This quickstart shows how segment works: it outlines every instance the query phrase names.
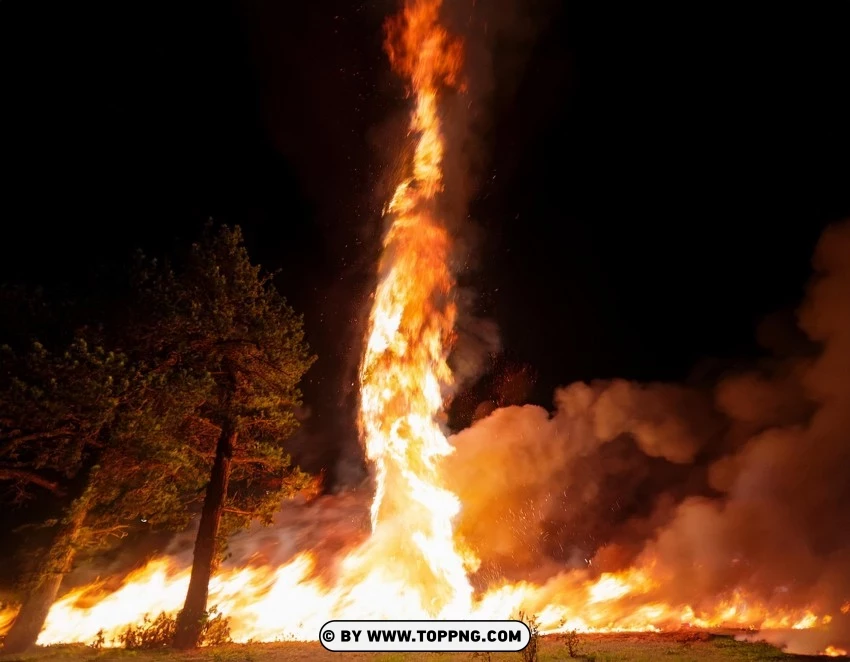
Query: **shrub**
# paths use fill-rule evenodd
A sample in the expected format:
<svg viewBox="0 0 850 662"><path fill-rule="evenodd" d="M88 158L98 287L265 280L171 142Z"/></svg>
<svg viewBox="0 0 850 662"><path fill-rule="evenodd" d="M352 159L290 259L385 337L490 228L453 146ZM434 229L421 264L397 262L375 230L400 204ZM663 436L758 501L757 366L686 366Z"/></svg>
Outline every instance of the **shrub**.
<svg viewBox="0 0 850 662"><path fill-rule="evenodd" d="M147 614L139 626L129 626L118 636L118 640L124 648L132 650L166 648L171 646L176 632L176 617L162 612L152 621ZM229 620L214 607L206 615L199 643L202 646L217 646L232 642ZM99 633L99 640L102 646L102 634Z"/></svg>
<svg viewBox="0 0 850 662"><path fill-rule="evenodd" d="M517 616L517 620L524 622L528 626L530 633L530 639L528 645L520 652L524 662L537 662L538 658L538 651L540 634L539 631L539 623L535 615L520 610Z"/></svg>

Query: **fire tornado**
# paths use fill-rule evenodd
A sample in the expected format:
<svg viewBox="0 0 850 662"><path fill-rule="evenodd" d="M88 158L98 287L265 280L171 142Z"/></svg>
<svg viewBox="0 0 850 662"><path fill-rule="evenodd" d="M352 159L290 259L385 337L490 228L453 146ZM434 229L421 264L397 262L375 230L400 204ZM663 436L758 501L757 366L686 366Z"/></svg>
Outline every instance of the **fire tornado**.
<svg viewBox="0 0 850 662"><path fill-rule="evenodd" d="M452 452L438 420L443 401L443 389L453 378L447 363L456 312L453 300L454 278L449 265L451 238L440 218L437 203L443 187L444 136L441 125L439 102L441 89L456 84L462 60L462 46L439 24L440 0L412 0L399 17L388 21L386 46L394 69L406 77L415 104L410 127L416 138L411 177L399 184L386 210L391 220L385 240L365 351L360 372L361 396L360 420L368 458L376 465L376 490L371 510L374 535L391 546L386 551L398 569L421 593L425 612L437 615L449 609L459 614L469 613L471 592L463 559L455 546L451 522L461 507L458 498L440 484L438 461Z"/></svg>

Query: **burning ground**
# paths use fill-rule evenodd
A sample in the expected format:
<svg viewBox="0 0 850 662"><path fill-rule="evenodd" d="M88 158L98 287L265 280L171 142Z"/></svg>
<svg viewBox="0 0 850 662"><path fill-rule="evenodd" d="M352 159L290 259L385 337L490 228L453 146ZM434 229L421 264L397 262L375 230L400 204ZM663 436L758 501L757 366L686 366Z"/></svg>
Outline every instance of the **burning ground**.
<svg viewBox="0 0 850 662"><path fill-rule="evenodd" d="M588 661L602 659L612 662L623 660L648 660L665 659L670 661L707 662L769 660L785 660L799 662L824 659L819 657L784 654L776 648L766 643L745 643L737 641L729 634L712 634L702 631L685 631L674 633L639 633L568 635L554 635L541 638L539 649L540 658L550 660L575 659ZM188 654L158 650L152 651L95 650L81 645L67 645L44 648L31 658L43 662L62 662L69 659L115 661L132 659L141 662L189 660L196 662L210 662L254 660L258 662L291 662L296 659L326 662L340 659L340 653L327 651L317 642L280 642L249 645L234 645L199 650ZM380 654L351 653L342 655L347 659L417 662L435 659L433 653ZM439 659L449 662L469 662L470 653L439 653ZM493 653L488 658L493 661L517 660L517 653ZM574 657L569 654L571 643Z"/></svg>
<svg viewBox="0 0 850 662"><path fill-rule="evenodd" d="M794 342L769 343L774 355L748 370L725 374L716 384L638 384L620 380L566 385L555 394L553 412L535 405L499 408L452 436L445 427L445 404L462 379L476 367L474 345L456 330L483 327L458 320L458 249L452 221L460 195L446 175L456 167L450 140L458 127L447 120L467 88L463 73L464 44L444 27L439 0L410 0L387 26L386 49L411 98L409 168L385 209L386 233L359 376L361 429L364 453L375 472L368 486L302 503L285 503L272 528L251 530L230 540L231 555L211 581L208 604L229 618L234 641L314 640L323 622L339 618L508 618L522 610L536 615L544 633L676 630L685 626L744 628L798 653L837 653L850 647L850 482L850 224L833 226L823 235L814 258L815 278L800 309ZM68 584L74 586L52 606L38 643L109 641L146 616L180 611L189 581L192 537L175 539L171 551L126 574L114 568L81 568ZM0 613L0 627L6 628L15 614ZM452 361L454 346L470 354Z"/></svg>

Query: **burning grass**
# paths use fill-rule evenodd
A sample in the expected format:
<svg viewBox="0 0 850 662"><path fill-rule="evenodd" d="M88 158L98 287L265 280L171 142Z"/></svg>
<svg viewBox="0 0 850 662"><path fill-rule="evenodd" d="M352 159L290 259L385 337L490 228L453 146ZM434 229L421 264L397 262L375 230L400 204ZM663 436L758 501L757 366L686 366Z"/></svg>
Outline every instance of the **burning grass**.
<svg viewBox="0 0 850 662"><path fill-rule="evenodd" d="M544 636L539 639L538 662L580 660L599 662L663 660L673 662L793 660L798 661L830 659L822 657L789 655L768 644L737 641L732 633L717 634L699 630L685 630L671 633L629 633L580 635L578 656L570 657L569 635ZM520 653L495 653L482 657L467 653L335 653L325 650L318 642L283 642L258 644L236 644L206 648L189 652L177 652L170 650L147 650L97 649L81 645L59 645L44 647L26 655L0 656L1 662L65 662L69 660L97 661L172 662L333 662L345 659L381 662L472 662L486 658L491 662L506 661L519 662L522 658Z"/></svg>

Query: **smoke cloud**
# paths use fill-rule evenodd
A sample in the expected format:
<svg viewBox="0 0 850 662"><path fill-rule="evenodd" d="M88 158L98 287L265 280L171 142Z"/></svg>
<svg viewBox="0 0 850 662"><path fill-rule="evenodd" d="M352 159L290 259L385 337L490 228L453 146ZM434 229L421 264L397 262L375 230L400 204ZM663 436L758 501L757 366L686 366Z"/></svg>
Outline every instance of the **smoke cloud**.
<svg viewBox="0 0 850 662"><path fill-rule="evenodd" d="M475 196L483 182L491 176L489 169L491 134L494 119L502 108L512 102L532 49L533 41L553 6L552 0L462 0L443 3L444 17L451 32L462 36L464 45L463 89L461 93L446 94L442 101L443 129L446 135L446 149L444 166L446 187L442 197L444 217L455 236L455 252L459 271L474 268L482 256L477 249L481 230L477 221L468 215L468 204Z"/></svg>
<svg viewBox="0 0 850 662"><path fill-rule="evenodd" d="M850 221L829 228L820 239L813 262L816 275L796 318L809 343L772 342L772 349L817 347L817 352L771 359L747 372L725 375L713 388L702 390L667 384L638 384L621 380L573 384L557 391L553 411L534 406L500 408L451 439L456 449L446 468L449 483L465 503L458 530L483 559L482 571L516 578L585 566L599 572L652 563L663 581L665 601L698 607L738 588L777 608L812 606L835 616L826 631L775 633L772 640L797 652L814 652L828 643L847 646L850 632L850 352Z"/></svg>
<svg viewBox="0 0 850 662"><path fill-rule="evenodd" d="M636 511L649 516L645 496L658 493L687 493L694 483L692 472L684 467L717 433L720 423L711 406L710 394L663 384L639 385L619 380L589 384L577 383L556 392L554 413L533 405L500 408L451 439L457 450L447 463L447 478L465 505L458 531L486 552L481 557L519 578L538 565L541 556L572 565L585 565L601 545Z"/></svg>
<svg viewBox="0 0 850 662"><path fill-rule="evenodd" d="M455 327L456 337L450 359L454 380L451 393L459 392L488 370L494 358L501 349L501 341L497 324L493 320L476 314L474 293L468 289L461 289L457 297L458 317Z"/></svg>

